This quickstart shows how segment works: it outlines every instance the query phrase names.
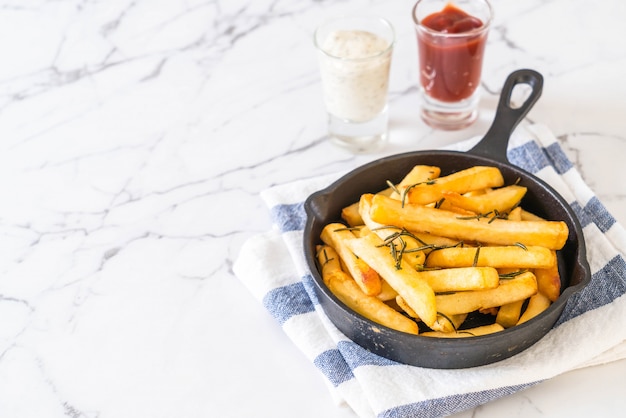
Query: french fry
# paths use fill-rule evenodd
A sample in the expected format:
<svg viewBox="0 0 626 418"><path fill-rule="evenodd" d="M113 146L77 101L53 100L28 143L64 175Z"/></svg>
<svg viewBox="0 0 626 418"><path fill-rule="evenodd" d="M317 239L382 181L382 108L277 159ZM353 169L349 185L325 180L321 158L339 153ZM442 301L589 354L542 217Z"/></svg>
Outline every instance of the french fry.
<svg viewBox="0 0 626 418"><path fill-rule="evenodd" d="M374 195L371 202L370 216L373 221L382 224L391 224L414 231L446 236L456 239L501 245L515 245L519 243L528 246L542 246L552 249L562 249L568 237L568 228L566 223L562 221L511 221L499 219L475 218L466 218L450 212L413 204L402 205L402 202L386 197Z"/></svg>
<svg viewBox="0 0 626 418"><path fill-rule="evenodd" d="M530 297L528 304L526 309L519 319L516 325L518 325L528 321L547 309L550 306L551 302L549 298L540 292Z"/></svg>
<svg viewBox="0 0 626 418"><path fill-rule="evenodd" d="M509 328L517 324L519 320L521 313L522 307L525 301L520 299L519 301L512 302L501 306L496 316L496 323L500 324L503 328Z"/></svg>
<svg viewBox="0 0 626 418"><path fill-rule="evenodd" d="M426 205L426 206L431 207L442 210L453 212L461 215L468 216L473 216L477 214L472 211L465 209L455 205L444 198L442 198L438 203Z"/></svg>
<svg viewBox="0 0 626 418"><path fill-rule="evenodd" d="M397 293L385 280L381 279L381 291L376 297L382 301L387 302L391 300L395 300L397 296Z"/></svg>
<svg viewBox="0 0 626 418"><path fill-rule="evenodd" d="M377 271L384 280L388 282L417 314L426 325L432 326L436 320L437 313L434 292L427 282L420 277L418 272L411 268L397 269L394 257L386 246L382 245L382 240L374 233L361 238L357 238L347 241L348 247L360 258Z"/></svg>
<svg viewBox="0 0 626 418"><path fill-rule="evenodd" d="M472 312L484 308L498 307L506 304L525 299L537 293L537 284L535 276L532 272L525 272L512 279L501 280L499 286L493 289L451 293L451 294L436 295L436 302L437 310L443 314L450 315Z"/></svg>
<svg viewBox="0 0 626 418"><path fill-rule="evenodd" d="M545 219L539 216L524 209L522 209L521 212L521 216L522 220L527 221L544 221Z"/></svg>
<svg viewBox="0 0 626 418"><path fill-rule="evenodd" d="M359 203L355 201L355 203L343 208L341 214L341 218L346 222L349 227L355 227L364 223L359 212Z"/></svg>
<svg viewBox="0 0 626 418"><path fill-rule="evenodd" d="M395 301L399 308L403 311L409 316L417 320L420 320L419 316L406 302L403 297L397 294L395 298Z"/></svg>
<svg viewBox="0 0 626 418"><path fill-rule="evenodd" d="M470 196L463 195L457 192L449 191L444 191L443 194L444 199L453 205L473 212L477 214L485 214L491 212L507 213L519 204L524 195L526 194L527 188L519 185L509 185L489 191L483 194Z"/></svg>
<svg viewBox="0 0 626 418"><path fill-rule="evenodd" d="M428 270L419 272L420 277L427 282L436 293L463 291L489 289L497 288L499 284L499 275L496 269L489 267L461 267L459 268L449 268L438 270Z"/></svg>
<svg viewBox="0 0 626 418"><path fill-rule="evenodd" d="M539 291L545 295L553 302L557 300L560 295L561 287L561 281L557 261L552 266L545 268L536 268L534 272L537 279ZM555 257L556 259L556 252L554 252Z"/></svg>
<svg viewBox="0 0 626 418"><path fill-rule="evenodd" d="M544 247L534 246L523 247L514 245L512 246L493 246L469 248L461 247L445 248L433 251L429 254L425 265L428 267L445 267L490 266L496 268L517 268L521 269L544 268L548 268L556 265L556 253Z"/></svg>
<svg viewBox="0 0 626 418"><path fill-rule="evenodd" d="M468 329L460 330L456 332L442 332L434 331L424 332L420 335L429 337L450 338L462 338L471 337L490 334L504 330L502 326L496 323L492 324Z"/></svg>
<svg viewBox="0 0 626 418"><path fill-rule="evenodd" d="M389 196L396 199L401 199L403 194L407 187L417 184L429 182L439 177L440 175L440 168L435 166L419 165L415 165L411 170L394 188L394 192Z"/></svg>
<svg viewBox="0 0 626 418"><path fill-rule="evenodd" d="M350 274L361 289L366 295L375 296L381 292L382 286L379 274L365 262L357 257L345 243L349 240L355 238L354 234L341 223L331 223L324 227L321 234L321 238L324 243L334 248L339 255Z"/></svg>
<svg viewBox="0 0 626 418"><path fill-rule="evenodd" d="M508 214L507 219L513 221L522 221L522 208L518 206L510 211Z"/></svg>
<svg viewBox="0 0 626 418"><path fill-rule="evenodd" d="M474 190L492 187L499 187L504 185L504 180L499 169L495 167L491 167L475 166L431 181L419 183L408 187L406 193L407 202L424 205L439 201L443 196L443 192L456 192L462 194Z"/></svg>
<svg viewBox="0 0 626 418"><path fill-rule="evenodd" d="M412 334L418 334L418 324L387 305L376 297L364 294L360 288L352 278L342 270L339 261L339 256L331 246L322 246L318 252L318 260L322 268L322 273L323 281L334 295L351 309L365 317L375 322L396 330Z"/></svg>

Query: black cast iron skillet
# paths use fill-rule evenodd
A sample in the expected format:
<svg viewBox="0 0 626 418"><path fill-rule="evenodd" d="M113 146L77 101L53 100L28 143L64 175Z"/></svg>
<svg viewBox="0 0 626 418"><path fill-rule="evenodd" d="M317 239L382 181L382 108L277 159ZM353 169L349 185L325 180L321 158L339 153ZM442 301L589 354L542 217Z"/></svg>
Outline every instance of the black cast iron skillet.
<svg viewBox="0 0 626 418"><path fill-rule="evenodd" d="M569 298L588 284L590 275L582 229L573 211L566 201L548 184L524 170L509 163L506 152L510 135L541 95L543 79L536 71L524 69L511 73L504 84L494 121L484 138L468 152L428 150L405 153L383 158L362 166L347 174L325 189L312 194L305 203L307 218L304 234L304 253L315 282L315 288L322 307L335 326L354 342L375 354L402 363L421 367L447 369L473 367L497 362L519 353L534 344L550 330L559 318ZM398 183L415 164L427 164L441 167L441 176L477 165L497 166L504 176L505 184L513 184L520 178L520 184L527 187L527 193L522 202L522 207L547 219L565 221L569 229L569 237L559 256L562 295L544 312L528 322L491 335L454 339L425 337L403 333L377 324L350 310L331 293L324 284L316 263L315 246L321 243L319 236L323 227L330 222L340 221L340 209L357 201L363 193L372 193L385 189L387 180ZM524 83L531 87L531 92L521 107L512 107L511 98L514 87Z"/></svg>

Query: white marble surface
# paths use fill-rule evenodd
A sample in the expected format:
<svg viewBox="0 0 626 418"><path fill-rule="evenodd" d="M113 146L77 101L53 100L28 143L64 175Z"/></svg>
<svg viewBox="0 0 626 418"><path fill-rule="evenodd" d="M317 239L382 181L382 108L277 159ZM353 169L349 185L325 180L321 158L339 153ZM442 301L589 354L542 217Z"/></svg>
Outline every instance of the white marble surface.
<svg viewBox="0 0 626 418"><path fill-rule="evenodd" d="M508 72L527 66L545 75L544 94L528 118L550 126L590 186L621 223L626 225L626 185L622 171L626 150L626 25L626 3L619 0L494 0L495 20L486 55L481 119L469 130L451 133L433 132L417 118L416 51L410 17L411 1L277 1L17 0L0 0L0 196L0 416L17 418L230 417L353 417L352 411L335 403L314 366L292 345L272 318L233 275L231 268L243 241L271 226L258 192L272 185L349 168L389 153L442 146L487 131L500 87ZM327 17L364 11L385 16L395 24L399 38L391 68L391 143L379 154L353 156L331 146L327 141L316 59L310 39L313 27ZM520 393L460 414L464 417L608 416L626 407L626 361L571 372Z"/></svg>

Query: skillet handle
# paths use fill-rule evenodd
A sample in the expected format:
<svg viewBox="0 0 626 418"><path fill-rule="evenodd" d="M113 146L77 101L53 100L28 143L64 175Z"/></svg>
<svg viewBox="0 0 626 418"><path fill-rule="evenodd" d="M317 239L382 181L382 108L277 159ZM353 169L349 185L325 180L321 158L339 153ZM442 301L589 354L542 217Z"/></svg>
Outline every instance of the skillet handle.
<svg viewBox="0 0 626 418"><path fill-rule="evenodd" d="M475 155L481 155L502 162L508 163L507 153L507 148L510 136L515 128L523 119L534 105L541 95L543 86L543 78L541 74L536 71L528 69L522 69L514 72L509 75L504 84L498 105L495 117L490 128L481 141L468 152ZM531 87L531 91L522 105L515 108L511 106L511 95L514 89L519 84L526 84Z"/></svg>

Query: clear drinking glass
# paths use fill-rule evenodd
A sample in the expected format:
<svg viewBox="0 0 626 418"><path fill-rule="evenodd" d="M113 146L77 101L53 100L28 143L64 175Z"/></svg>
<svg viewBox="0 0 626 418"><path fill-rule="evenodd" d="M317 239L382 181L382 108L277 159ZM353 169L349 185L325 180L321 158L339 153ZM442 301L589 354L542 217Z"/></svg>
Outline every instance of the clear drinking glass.
<svg viewBox="0 0 626 418"><path fill-rule="evenodd" d="M483 59L488 33L492 19L492 9L490 3L486 0L417 0L412 13L417 37L420 77L420 93L422 101L421 117L427 124L436 128L450 130L464 128L473 123L477 117Z"/></svg>
<svg viewBox="0 0 626 418"><path fill-rule="evenodd" d="M338 18L325 23L317 28L314 35L314 43L318 52L324 101L328 116L328 124L329 134L333 142L353 152L369 152L380 147L388 136L388 113L387 98L391 60L395 39L395 33L391 24L384 19L376 17L357 16Z"/></svg>

